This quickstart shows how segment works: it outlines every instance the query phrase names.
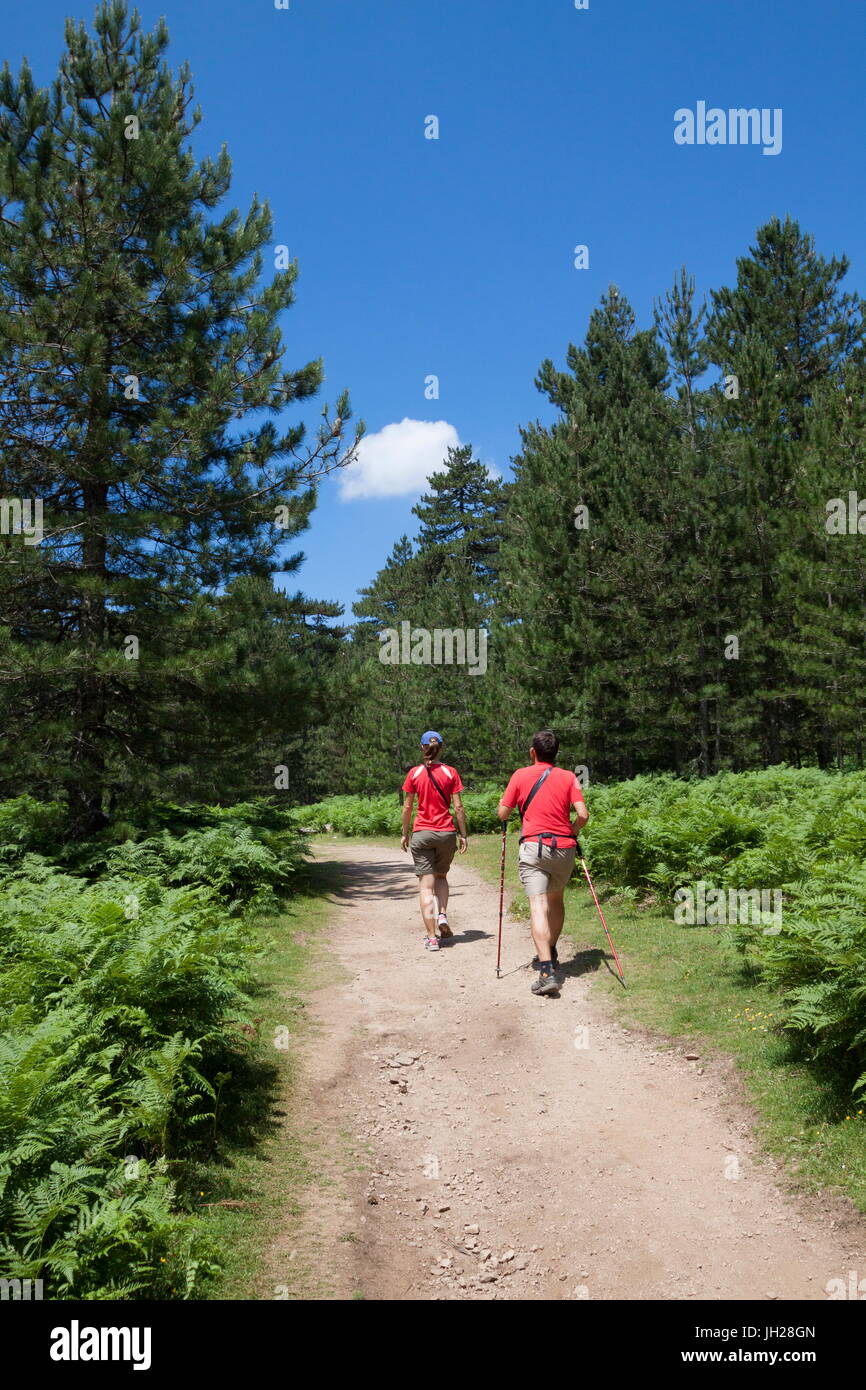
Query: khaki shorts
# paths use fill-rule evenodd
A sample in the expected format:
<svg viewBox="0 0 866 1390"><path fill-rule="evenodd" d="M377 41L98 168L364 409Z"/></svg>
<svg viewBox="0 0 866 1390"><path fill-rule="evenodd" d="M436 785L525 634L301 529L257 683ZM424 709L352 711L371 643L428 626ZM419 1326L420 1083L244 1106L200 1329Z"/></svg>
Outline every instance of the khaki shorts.
<svg viewBox="0 0 866 1390"><path fill-rule="evenodd" d="M538 840L529 840L519 846L518 865L519 875L528 897L564 889L571 876L576 857L576 847L572 844L553 849L549 841L542 842L540 858Z"/></svg>
<svg viewBox="0 0 866 1390"><path fill-rule="evenodd" d="M457 847L457 836L455 832L420 830L413 833L409 846L414 860L414 871L418 877L426 874L447 875Z"/></svg>

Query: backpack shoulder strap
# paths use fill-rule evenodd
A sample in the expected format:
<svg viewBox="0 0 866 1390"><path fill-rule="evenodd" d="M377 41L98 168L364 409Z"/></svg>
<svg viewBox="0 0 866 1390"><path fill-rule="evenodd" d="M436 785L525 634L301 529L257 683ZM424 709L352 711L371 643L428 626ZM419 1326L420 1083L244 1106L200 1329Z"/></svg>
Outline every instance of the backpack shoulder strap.
<svg viewBox="0 0 866 1390"><path fill-rule="evenodd" d="M549 766L545 771L537 780L530 790L522 806L518 806L519 813L522 822L531 802L541 786L549 776L553 769Z"/></svg>
<svg viewBox="0 0 866 1390"><path fill-rule="evenodd" d="M450 810L450 797L444 790L436 780L429 766L424 763L424 767L430 780L437 791L447 809Z"/></svg>

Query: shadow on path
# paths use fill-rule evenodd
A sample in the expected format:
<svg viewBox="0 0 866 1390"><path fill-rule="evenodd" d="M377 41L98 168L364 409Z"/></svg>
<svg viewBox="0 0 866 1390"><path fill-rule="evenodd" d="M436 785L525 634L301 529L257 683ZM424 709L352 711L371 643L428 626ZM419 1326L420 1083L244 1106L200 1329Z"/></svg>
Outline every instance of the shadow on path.
<svg viewBox="0 0 866 1390"><path fill-rule="evenodd" d="M326 893L332 896L337 903L344 904L357 900L367 900L385 897L394 901L418 901L417 879L409 865L389 863L373 860L361 860L346 862L327 860L319 860L310 867L311 891ZM449 884L451 902L462 897L465 889ZM461 933L465 937L472 933Z"/></svg>
<svg viewBox="0 0 866 1390"><path fill-rule="evenodd" d="M442 943L442 949L450 949L454 946L463 944L472 943L479 940L490 940L494 933L481 930L468 930L464 931L456 930L453 938L446 938Z"/></svg>
<svg viewBox="0 0 866 1390"><path fill-rule="evenodd" d="M579 977L588 973L597 971L603 963L607 965L607 958L604 951L599 948L588 948L578 952L570 960L560 962L559 971L565 977Z"/></svg>

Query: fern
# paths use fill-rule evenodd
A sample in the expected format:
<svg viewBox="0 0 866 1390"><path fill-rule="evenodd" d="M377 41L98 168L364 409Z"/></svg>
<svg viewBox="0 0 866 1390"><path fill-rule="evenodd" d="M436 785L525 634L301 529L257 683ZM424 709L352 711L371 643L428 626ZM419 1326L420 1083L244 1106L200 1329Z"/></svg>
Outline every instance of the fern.
<svg viewBox="0 0 866 1390"><path fill-rule="evenodd" d="M0 992L4 1021L0 1045L0 1268L7 1277L45 1277L51 1298L192 1297L198 1282L214 1267L194 1221L177 1210L174 1189L160 1163L215 1118L216 1087L224 1083L226 1055L248 1046L237 1026L245 1017L250 964L257 946L247 919L229 916L214 886L173 887L155 879L113 878L97 883L51 870L28 854L20 859L0 889ZM122 1158L132 1150L141 1154L142 1176L131 1181Z"/></svg>

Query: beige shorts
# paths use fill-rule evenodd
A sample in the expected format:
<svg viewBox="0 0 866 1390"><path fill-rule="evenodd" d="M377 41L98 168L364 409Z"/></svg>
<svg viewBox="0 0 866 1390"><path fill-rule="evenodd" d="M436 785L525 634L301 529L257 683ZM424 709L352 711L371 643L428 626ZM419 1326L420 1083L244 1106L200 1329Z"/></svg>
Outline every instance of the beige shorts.
<svg viewBox="0 0 866 1390"><path fill-rule="evenodd" d="M528 897L564 889L571 876L576 857L576 849L573 844L552 848L550 842L543 842L540 858L538 840L530 840L519 846L518 865L519 875Z"/></svg>
<svg viewBox="0 0 866 1390"><path fill-rule="evenodd" d="M409 846L414 860L414 871L418 877L426 874L447 875L457 847L457 832L451 832L428 830L420 830L413 833Z"/></svg>

